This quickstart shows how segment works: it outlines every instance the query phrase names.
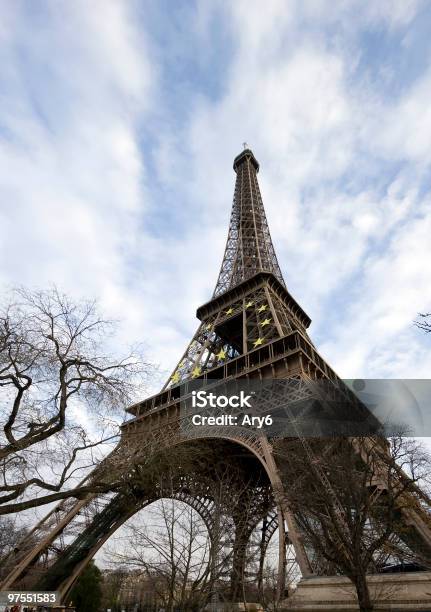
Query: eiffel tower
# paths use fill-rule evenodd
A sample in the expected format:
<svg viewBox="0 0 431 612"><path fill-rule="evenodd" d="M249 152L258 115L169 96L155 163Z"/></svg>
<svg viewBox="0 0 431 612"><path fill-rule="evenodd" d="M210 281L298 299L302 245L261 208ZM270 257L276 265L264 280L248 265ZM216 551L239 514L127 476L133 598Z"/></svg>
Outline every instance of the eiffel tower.
<svg viewBox="0 0 431 612"><path fill-rule="evenodd" d="M177 476L172 497L188 504L199 513L214 539L216 502L213 485L221 469L232 474L226 495L233 498L244 483L246 491L230 510L232 527L229 596L231 602L241 601L246 577L246 550L258 526L262 524L257 575L252 578L261 586L265 557L270 539L277 531L279 556L278 573L279 596L283 598L289 566L286 550L293 551L292 561L298 566L303 577L313 577L322 573L320 560L303 545L303 539L287 502L288 494L281 496L277 493L286 488L270 439L252 431L235 433L202 428L194 439L183 436L181 403L196 382L205 385L220 381L280 379L294 381L296 397L301 397L308 392L308 383L321 380L339 384L338 376L318 353L307 332L311 320L286 287L271 238L257 178L259 164L251 150L246 147L233 161L236 180L228 236L221 268L212 299L197 309L198 328L163 388L159 393L128 408L129 417L122 426L122 437L117 447L85 481L99 483L94 492L63 501L50 511L4 564L1 588L36 588L42 590L57 590L65 601L74 583L90 560L115 531L137 512L164 495L159 480L147 475L154 467L154 456L162 467L175 465ZM419 511L412 510L406 520L419 539L431 548L431 528ZM194 451L184 460L181 448L190 448Z"/></svg>

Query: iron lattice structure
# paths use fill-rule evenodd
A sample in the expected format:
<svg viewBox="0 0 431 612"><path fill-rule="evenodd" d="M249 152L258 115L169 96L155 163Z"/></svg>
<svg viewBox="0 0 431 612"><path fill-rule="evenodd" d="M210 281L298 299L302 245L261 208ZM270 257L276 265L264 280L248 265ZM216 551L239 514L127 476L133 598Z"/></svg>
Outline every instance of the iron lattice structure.
<svg viewBox="0 0 431 612"><path fill-rule="evenodd" d="M283 286L285 285L272 242L257 178L259 165L251 150L247 149L235 158L233 167L237 175L232 209L227 241L222 264L213 297L218 295L238 285L258 272L265 271L272 273L280 282Z"/></svg>
<svg viewBox="0 0 431 612"><path fill-rule="evenodd" d="M163 483L164 471L174 474L169 495L189 504L200 514L208 529L213 545L217 546L221 514L229 525L225 574L230 575L229 590L231 602L241 600L245 581L252 580L261 588L265 556L270 539L277 530L279 555L278 588L280 597L285 593L286 577L291 574L293 560L304 576L328 572L328 568L314 551L305 549L302 537L288 504L288 487L270 439L251 430L238 429L235 433L213 427L202 428L185 436L181 402L187 401L196 380L205 385L224 385L226 381L278 379L289 381L288 397L274 390L260 401L263 412L284 404L286 417L291 418L295 407L309 397L315 381L326 381L338 391L344 387L336 374L319 354L309 338L307 330L312 321L287 290L279 267L270 235L257 179L259 165L251 150L247 149L235 158L236 185L226 248L213 298L197 310L199 327L161 392L128 408L130 418L123 424L120 444L86 480L89 485L94 484L94 492L81 499L67 499L58 504L33 530L22 544L2 565L2 588L25 587L58 590L65 598L82 570L108 538L129 518L145 506L167 495ZM431 528L418 504L413 501L404 520L413 536L431 549ZM307 452L321 486L330 487L325 475L314 461L312 446L297 432L296 439ZM250 541L260 549L256 571L251 577L245 568ZM334 509L342 525L343 511L333 494ZM353 396L348 400L360 410L358 400ZM294 557L288 562L287 551L294 551ZM220 499L220 482L224 488L224 497Z"/></svg>

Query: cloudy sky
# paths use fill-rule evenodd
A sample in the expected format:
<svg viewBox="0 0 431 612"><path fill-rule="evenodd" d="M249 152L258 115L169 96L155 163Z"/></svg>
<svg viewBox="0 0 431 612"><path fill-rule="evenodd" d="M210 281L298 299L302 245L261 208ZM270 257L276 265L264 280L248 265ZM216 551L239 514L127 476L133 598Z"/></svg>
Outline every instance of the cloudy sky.
<svg viewBox="0 0 431 612"><path fill-rule="evenodd" d="M215 284L225 242L234 184L233 159L247 140L261 164L260 184L275 246L289 290L313 319L311 335L321 353L342 377L429 377L431 362L430 341L411 324L418 312L431 311L431 199L430 195L431 129L431 4L417 0L297 0L175 2L171 0L58 0L0 0L0 288L18 284L43 288L55 283L73 296L99 297L103 311L122 321L120 343L144 342L148 355L168 374L196 328L195 309L209 298Z"/></svg>

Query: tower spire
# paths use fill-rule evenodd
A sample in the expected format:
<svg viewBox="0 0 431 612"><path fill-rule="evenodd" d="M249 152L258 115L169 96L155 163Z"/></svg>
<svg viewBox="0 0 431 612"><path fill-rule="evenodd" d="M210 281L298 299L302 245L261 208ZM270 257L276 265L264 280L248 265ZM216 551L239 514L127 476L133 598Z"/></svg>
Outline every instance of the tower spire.
<svg viewBox="0 0 431 612"><path fill-rule="evenodd" d="M271 272L285 286L284 280L277 259L270 234L257 178L259 164L250 148L245 148L234 160L233 167L236 173L236 180L233 203L226 247L219 275L213 297L218 296L259 272Z"/></svg>

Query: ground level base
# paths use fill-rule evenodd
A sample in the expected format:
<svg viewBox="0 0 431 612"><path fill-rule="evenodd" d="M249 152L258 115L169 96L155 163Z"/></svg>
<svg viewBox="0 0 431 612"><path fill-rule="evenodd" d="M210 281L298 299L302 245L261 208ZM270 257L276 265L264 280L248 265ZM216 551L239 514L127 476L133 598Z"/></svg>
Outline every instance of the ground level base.
<svg viewBox="0 0 431 612"><path fill-rule="evenodd" d="M384 610L394 612L431 612L431 572L413 572L411 573L402 573L370 575L367 580L376 610ZM301 579L293 595L283 602L283 609L287 612L349 612L358 610L354 587L348 579L343 577L310 577Z"/></svg>

